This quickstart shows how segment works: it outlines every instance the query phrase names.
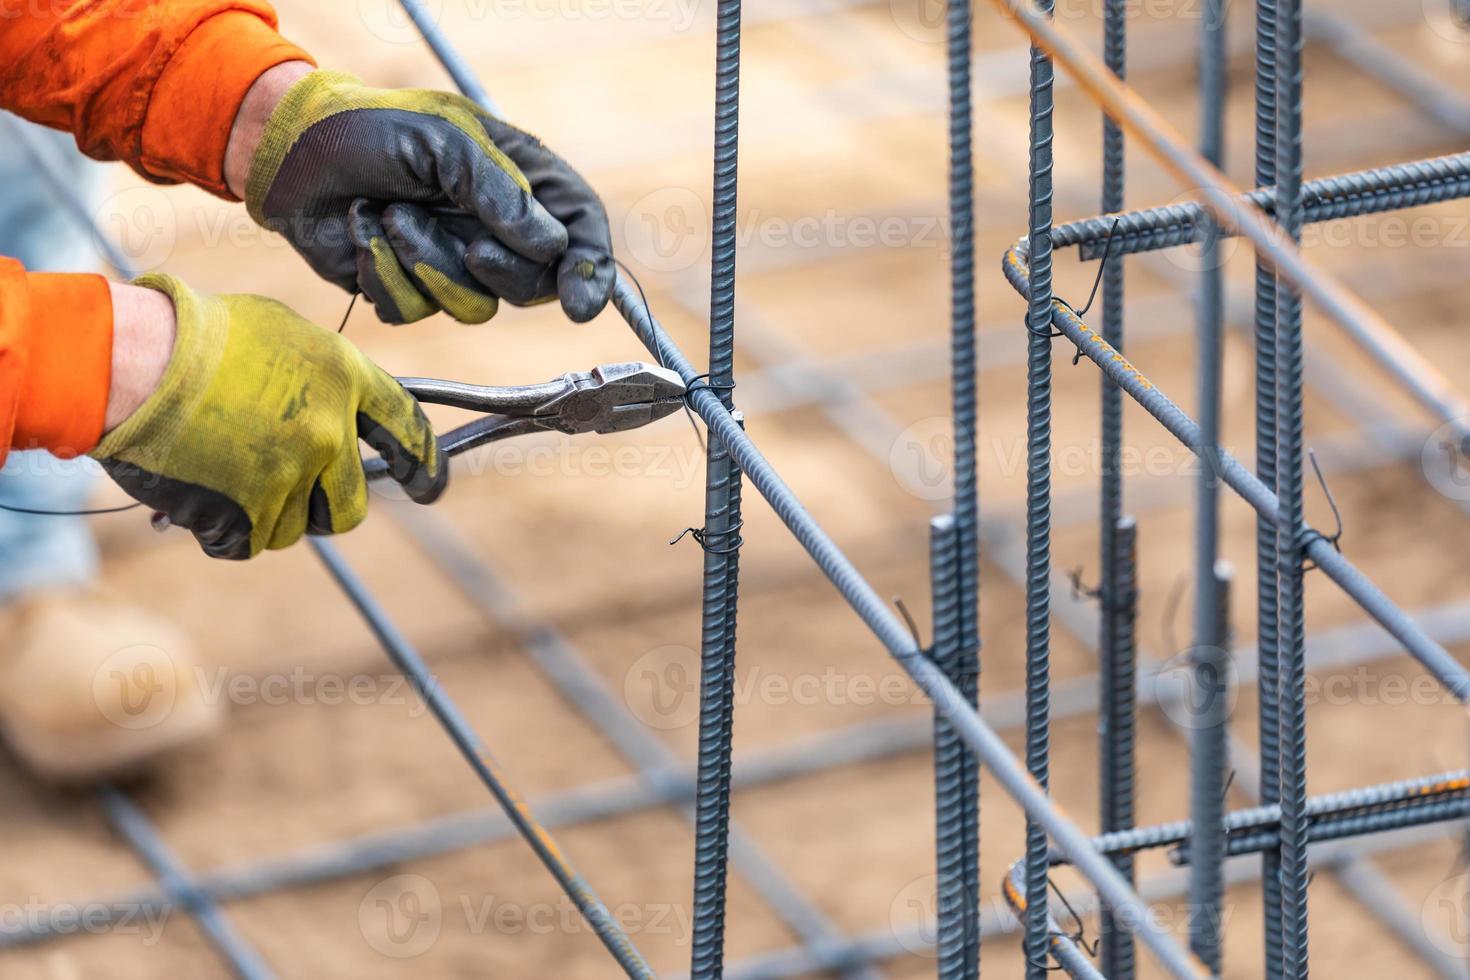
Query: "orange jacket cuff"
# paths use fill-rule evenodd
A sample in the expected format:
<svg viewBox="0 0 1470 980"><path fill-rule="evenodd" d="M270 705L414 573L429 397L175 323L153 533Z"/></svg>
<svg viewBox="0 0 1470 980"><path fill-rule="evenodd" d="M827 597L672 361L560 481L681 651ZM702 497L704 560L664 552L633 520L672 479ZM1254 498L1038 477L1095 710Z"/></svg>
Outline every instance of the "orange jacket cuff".
<svg viewBox="0 0 1470 980"><path fill-rule="evenodd" d="M27 313L21 327L24 356L11 446L16 449L44 448L65 459L79 455L93 448L101 437L109 394L112 358L113 312L109 285L101 275L30 273L25 275Z"/></svg>
<svg viewBox="0 0 1470 980"><path fill-rule="evenodd" d="M236 200L227 188L223 172L225 152L238 109L255 80L272 67L290 61L316 62L304 51L283 38L255 13L228 10L203 21L176 50L152 91L142 130L140 165L153 177L193 183L221 197Z"/></svg>

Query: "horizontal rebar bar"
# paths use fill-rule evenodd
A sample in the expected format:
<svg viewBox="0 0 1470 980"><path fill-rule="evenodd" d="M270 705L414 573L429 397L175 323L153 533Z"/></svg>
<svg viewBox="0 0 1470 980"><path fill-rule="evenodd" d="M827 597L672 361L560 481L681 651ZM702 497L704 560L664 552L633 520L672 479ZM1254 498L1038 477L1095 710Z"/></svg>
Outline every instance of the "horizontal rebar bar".
<svg viewBox="0 0 1470 980"><path fill-rule="evenodd" d="M1470 799L1470 771L1460 770L1413 779L1373 785L1310 798L1305 811L1312 820L1343 818L1386 810L1416 801L1442 802L1445 798ZM1191 821L1182 820L1097 836L1093 842L1098 849L1108 854L1134 852L1162 847L1188 845ZM1272 803L1231 812L1223 819L1226 833L1232 835L1247 834L1274 829L1280 822L1280 805ZM1066 863L1065 855L1052 853L1053 865Z"/></svg>
<svg viewBox="0 0 1470 980"><path fill-rule="evenodd" d="M311 846L271 858L250 860L193 874L190 884L197 893L216 901L232 901L318 883L510 839L517 831L499 806L468 811L332 843ZM840 766L861 765L927 749L932 739L932 722L928 716L861 722L736 759L734 787L739 790L801 778ZM571 826L687 802L693 795L693 773L683 764L634 776L619 777L537 798L531 806L548 828ZM1354 666L1393 655L1399 646L1374 623L1366 622L1319 632L1309 645L1309 666L1315 670ZM1059 682L1053 720L1075 717L1096 710L1097 676L1093 674ZM1460 602L1424 610L1418 615L1437 636L1456 642L1470 640L1470 603ZM154 883L74 905L99 909L166 908L171 904L170 896ZM1022 723L1025 697L1018 690L983 700L981 713L1004 731ZM1157 683L1158 672L1169 665L1157 661L1140 665L1138 696L1141 707L1159 705L1166 689ZM61 937L44 929L0 927L0 949ZM1249 650L1243 650L1236 680L1246 685L1256 678Z"/></svg>
<svg viewBox="0 0 1470 980"><path fill-rule="evenodd" d="M1463 444L1470 444L1470 402L1457 392L1446 376L1356 295L1306 260L1298 246L1259 207L1244 201L1245 195L1222 173L1202 158L1158 112L1110 72L1096 55L1044 15L1031 0L991 0L996 7L1013 18L1035 43L1065 68L1090 96L1200 199L1215 220L1225 229L1237 231L1255 243L1260 257L1379 360L1397 381L1441 421L1449 425Z"/></svg>
<svg viewBox="0 0 1470 980"><path fill-rule="evenodd" d="M1444 202L1470 196L1470 152L1348 173L1303 183L1304 222L1311 223L1362 216ZM1105 247L1110 256L1160 250L1204 240L1206 208L1196 201L1180 204L1091 217L1055 227L1051 236L1054 248L1079 246L1079 254L1085 261L1100 258ZM1274 217L1274 185L1247 192L1238 200Z"/></svg>

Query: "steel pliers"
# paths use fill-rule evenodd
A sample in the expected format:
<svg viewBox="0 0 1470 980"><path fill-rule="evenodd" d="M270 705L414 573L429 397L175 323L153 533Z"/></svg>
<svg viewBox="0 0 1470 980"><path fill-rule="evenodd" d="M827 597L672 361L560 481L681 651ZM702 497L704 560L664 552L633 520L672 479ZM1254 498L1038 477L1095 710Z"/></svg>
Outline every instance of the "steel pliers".
<svg viewBox="0 0 1470 980"><path fill-rule="evenodd" d="M441 452L450 457L498 440L539 431L556 431L568 434L589 432L608 433L637 428L680 409L687 388L679 376L669 369L640 362L625 362L598 366L586 372L570 372L545 383L522 386L485 386L445 380L405 377L396 380L420 402L445 405L489 414L440 435L438 439ZM364 458L364 472L369 481L388 475L388 464L379 457Z"/></svg>

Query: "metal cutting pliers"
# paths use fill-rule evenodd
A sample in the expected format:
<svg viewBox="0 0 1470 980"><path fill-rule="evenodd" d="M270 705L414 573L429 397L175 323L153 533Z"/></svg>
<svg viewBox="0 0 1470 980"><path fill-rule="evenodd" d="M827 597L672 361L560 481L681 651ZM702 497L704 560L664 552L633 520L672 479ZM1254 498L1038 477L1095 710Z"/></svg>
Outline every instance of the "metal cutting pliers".
<svg viewBox="0 0 1470 980"><path fill-rule="evenodd" d="M589 432L608 433L636 428L679 410L687 388L678 375L665 368L641 362L625 362L598 366L587 372L570 372L545 383L522 386L485 386L445 380L407 377L396 380L420 402L486 412L484 416L438 436L441 451L450 457L498 440L539 431L556 431L569 434ZM369 481L388 475L388 465L382 458L364 458L364 472Z"/></svg>

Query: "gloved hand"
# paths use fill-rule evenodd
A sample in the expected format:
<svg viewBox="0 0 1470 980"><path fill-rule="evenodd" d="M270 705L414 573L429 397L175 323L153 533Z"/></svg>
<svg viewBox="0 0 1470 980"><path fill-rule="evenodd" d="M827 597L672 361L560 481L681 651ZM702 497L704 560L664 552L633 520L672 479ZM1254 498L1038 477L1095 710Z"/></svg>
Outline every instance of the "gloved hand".
<svg viewBox="0 0 1470 980"><path fill-rule="evenodd" d="M294 544L303 533L326 534L348 531L364 519L368 500L357 440L364 439L389 462L391 474L418 503L432 503L447 485L448 465L416 400L343 337L310 323L280 303L254 295L213 296L196 292L170 276L150 273L134 283L166 293L174 302L177 325L172 356L156 389L137 410L107 433L91 454L126 492L193 532L206 554L239 560Z"/></svg>
<svg viewBox="0 0 1470 980"><path fill-rule="evenodd" d="M495 314L499 298L521 306L557 298L573 321L588 321L605 306L615 280L608 220L599 198L579 175L535 138L495 118L462 96L432 90L373 90L350 75L318 70L296 82L273 108L250 163L244 198L254 220L284 234L319 275L349 291L360 289L386 323L412 322L442 309L458 320L479 324Z"/></svg>

